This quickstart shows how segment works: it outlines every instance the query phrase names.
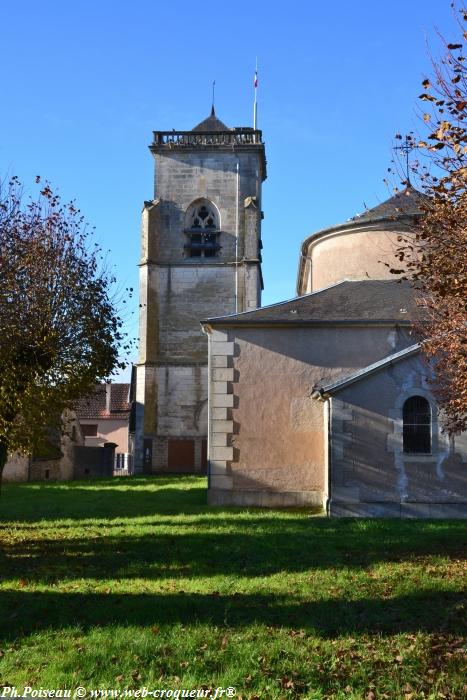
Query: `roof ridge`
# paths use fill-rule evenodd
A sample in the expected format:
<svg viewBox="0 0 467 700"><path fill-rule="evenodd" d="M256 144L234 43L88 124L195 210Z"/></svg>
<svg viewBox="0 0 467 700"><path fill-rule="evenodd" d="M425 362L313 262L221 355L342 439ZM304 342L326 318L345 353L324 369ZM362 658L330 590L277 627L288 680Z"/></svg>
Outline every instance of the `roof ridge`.
<svg viewBox="0 0 467 700"><path fill-rule="evenodd" d="M366 209L361 213L353 216L340 223L335 223L313 232L305 237L300 244L300 250L303 250L304 246L324 235L342 232L349 228L352 228L359 224L366 224L377 223L383 221L393 221L396 219L402 219L417 215L416 210L412 213L395 208L395 210L392 214L386 213L380 216L374 216L374 212L383 207L402 194L403 191L394 195L370 208ZM411 189L416 195L421 200L427 199L428 196L412 187ZM419 209L420 216L423 212Z"/></svg>
<svg viewBox="0 0 467 700"><path fill-rule="evenodd" d="M355 281L344 278L344 279L314 291L301 295L296 296L286 300L247 310L240 312L236 312L219 317L210 317L204 320L200 321L200 323L207 323L221 319L243 316L257 312L257 311L282 306L298 300L307 298L314 295L324 292L331 288L338 286L346 282Z"/></svg>
<svg viewBox="0 0 467 700"><path fill-rule="evenodd" d="M408 281L400 281L396 279L366 279L344 279L317 290L279 302L237 313L227 314L223 316L212 317L199 321L204 329L209 329L209 325L229 325L271 322L317 323L322 322L330 323L348 321L352 323L359 321L371 323L378 321L386 323L390 322L408 324L416 314L413 285Z"/></svg>
<svg viewBox="0 0 467 700"><path fill-rule="evenodd" d="M410 185L400 191L397 191L388 198L370 208L366 208L362 213L355 215L348 220L348 222L357 222L361 219L375 214L377 212L382 210L392 203L396 204L397 202L404 203L404 197L406 197L408 202L413 203L414 200L421 200L427 196ZM414 215L416 212L407 212L395 206L394 214L401 216L407 216ZM383 218L391 218L389 214L384 214Z"/></svg>

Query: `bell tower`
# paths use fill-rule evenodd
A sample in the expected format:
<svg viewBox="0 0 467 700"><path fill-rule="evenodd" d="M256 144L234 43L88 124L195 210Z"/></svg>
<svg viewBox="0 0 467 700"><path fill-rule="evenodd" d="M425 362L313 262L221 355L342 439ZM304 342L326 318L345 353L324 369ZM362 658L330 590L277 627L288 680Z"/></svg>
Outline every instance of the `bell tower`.
<svg viewBox="0 0 467 700"><path fill-rule="evenodd" d="M262 276L261 269L261 187L266 175L265 149L261 131L246 127L230 128L217 118L213 108L209 117L190 131L155 131L150 150L155 160L154 200L144 202L142 217L142 252L140 264L140 339L139 358L136 370L134 445L135 471L203 472L206 466L207 408L207 340L201 329L200 319L255 309L261 305Z"/></svg>

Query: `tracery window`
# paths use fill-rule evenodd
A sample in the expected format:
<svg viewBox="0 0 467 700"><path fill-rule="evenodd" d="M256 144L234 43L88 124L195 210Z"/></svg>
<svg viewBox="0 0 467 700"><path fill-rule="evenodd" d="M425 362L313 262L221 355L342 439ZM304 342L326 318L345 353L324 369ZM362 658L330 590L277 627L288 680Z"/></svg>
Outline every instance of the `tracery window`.
<svg viewBox="0 0 467 700"><path fill-rule="evenodd" d="M403 452L409 454L427 454L431 453L431 426L432 420L430 404L426 398L417 395L411 397L406 400L403 406Z"/></svg>
<svg viewBox="0 0 467 700"><path fill-rule="evenodd" d="M214 205L206 200L198 200L188 208L185 223L185 233L188 237L188 241L184 247L189 257L203 257L207 258L216 256L221 248L218 241L220 232L219 217Z"/></svg>

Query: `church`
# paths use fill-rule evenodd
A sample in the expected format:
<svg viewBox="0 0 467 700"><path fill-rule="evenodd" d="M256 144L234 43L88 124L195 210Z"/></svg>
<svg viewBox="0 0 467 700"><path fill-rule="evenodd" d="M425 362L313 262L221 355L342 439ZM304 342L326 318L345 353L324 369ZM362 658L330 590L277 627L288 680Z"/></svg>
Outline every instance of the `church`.
<svg viewBox="0 0 467 700"><path fill-rule="evenodd" d="M208 501L214 505L278 507L321 506L330 516L467 517L467 435L447 439L441 430L437 406L431 390L432 370L423 358L411 321L423 313L423 302L406 282L398 281L389 270L400 235L409 235L420 212L421 195L411 187L349 221L313 234L304 241L299 252L297 298L261 308L262 275L261 270L261 186L266 177L265 148L260 130L247 127L228 128L212 111L211 115L188 132L156 131L150 148L155 160L154 199L143 204L140 273L140 354L133 383L134 423L131 429L136 472L208 472Z"/></svg>
<svg viewBox="0 0 467 700"><path fill-rule="evenodd" d="M209 316L229 314L255 309L261 306L262 275L261 270L261 187L266 175L266 157L261 132L250 127L230 129L217 118L213 108L210 116L189 132L155 132L150 148L155 160L155 178L154 199L144 203L142 219L142 254L140 264L140 350L133 392L135 415L133 444L135 469L140 471L207 472L208 400L208 356L207 339L200 326L200 320Z"/></svg>

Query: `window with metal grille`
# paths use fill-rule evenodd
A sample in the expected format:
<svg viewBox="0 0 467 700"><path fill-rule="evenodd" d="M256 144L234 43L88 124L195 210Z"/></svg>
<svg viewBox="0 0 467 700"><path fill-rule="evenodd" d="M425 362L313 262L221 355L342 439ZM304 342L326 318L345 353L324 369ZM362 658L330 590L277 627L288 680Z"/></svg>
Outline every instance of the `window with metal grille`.
<svg viewBox="0 0 467 700"><path fill-rule="evenodd" d="M431 453L431 408L429 402L423 396L412 396L406 400L403 406L403 452L409 454L427 454Z"/></svg>

